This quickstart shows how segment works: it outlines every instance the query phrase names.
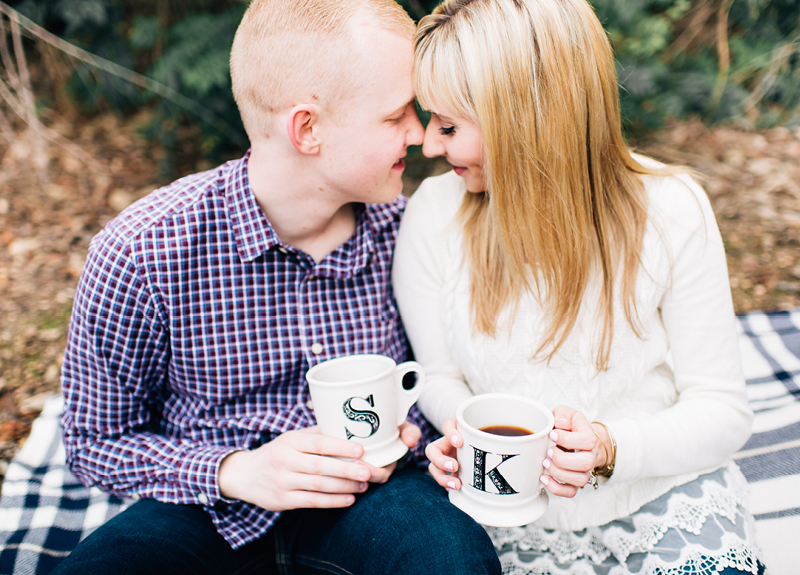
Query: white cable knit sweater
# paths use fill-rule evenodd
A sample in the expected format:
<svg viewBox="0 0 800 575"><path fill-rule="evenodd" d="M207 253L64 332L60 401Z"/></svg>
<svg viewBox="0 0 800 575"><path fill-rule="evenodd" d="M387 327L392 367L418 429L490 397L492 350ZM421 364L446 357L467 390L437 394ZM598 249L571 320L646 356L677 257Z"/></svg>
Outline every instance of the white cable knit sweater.
<svg viewBox="0 0 800 575"><path fill-rule="evenodd" d="M636 282L636 307L642 328L640 339L631 329L619 304L616 310L609 371L598 373L594 367L598 289L590 287L573 331L549 363L529 359L546 328L546 319L534 296L523 297L513 324L506 315L500 318L496 338L473 333L469 308L469 273L462 254L462 225L454 220L465 192L463 180L452 172L425 180L408 204L397 243L393 277L395 293L416 358L424 366L428 380L418 405L439 430L446 419L454 416L458 403L472 394L503 391L528 396L552 408L563 403L607 424L619 445L614 476L597 489L582 489L574 499L551 496L548 511L535 525L573 531L627 516L668 490L727 463L731 454L743 445L750 433L751 413L747 404L739 356L723 245L709 201L701 188L690 177L646 178L650 219L644 241L643 265ZM638 158L644 165L657 165L650 160Z"/></svg>

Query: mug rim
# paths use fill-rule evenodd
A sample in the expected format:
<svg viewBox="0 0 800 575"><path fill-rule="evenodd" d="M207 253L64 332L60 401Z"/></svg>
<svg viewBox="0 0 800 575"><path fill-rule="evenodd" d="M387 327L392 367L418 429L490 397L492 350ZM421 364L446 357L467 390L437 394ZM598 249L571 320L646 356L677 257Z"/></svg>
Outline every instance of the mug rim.
<svg viewBox="0 0 800 575"><path fill-rule="evenodd" d="M456 412L457 426L462 424L467 427L470 433L476 434L480 437L503 443L515 443L529 441L540 438L549 434L554 427L554 416L551 410L541 403L524 396L506 393L485 393L475 395L468 399L461 402L458 407ZM472 425L464 419L464 411L472 405L481 401L489 400L491 399L499 399L525 403L540 410L544 413L547 420L547 425L542 429L529 435L511 436L498 435L486 432Z"/></svg>
<svg viewBox="0 0 800 575"><path fill-rule="evenodd" d="M321 362L311 367L306 373L306 381L311 384L328 387L339 387L365 384L384 377L391 373L398 365L391 357L379 354L351 354L329 359ZM323 381L316 378L316 374L324 369L335 365L359 361L366 359L377 360L385 364L386 368L379 373L365 378L345 381Z"/></svg>

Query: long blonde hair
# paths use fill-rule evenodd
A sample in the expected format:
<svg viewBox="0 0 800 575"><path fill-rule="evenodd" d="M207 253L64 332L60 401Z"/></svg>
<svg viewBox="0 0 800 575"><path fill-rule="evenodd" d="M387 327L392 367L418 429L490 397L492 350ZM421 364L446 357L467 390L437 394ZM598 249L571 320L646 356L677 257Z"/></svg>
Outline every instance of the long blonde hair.
<svg viewBox="0 0 800 575"><path fill-rule="evenodd" d="M515 305L524 291L538 296L550 315L548 329L533 356L551 358L567 338L575 324L592 274L599 274L602 290L597 312L602 329L595 356L597 369L607 369L614 328L614 289L619 277L624 312L629 324L638 334L634 292L647 220L647 201L641 175L651 172L633 159L622 136L617 83L612 50L604 31L590 6L583 0L447 0L419 23L415 38L415 87L422 107L435 110L438 106L479 123L484 139L486 193L465 195L461 209L466 253L471 269L471 305L474 326L479 332L494 335L499 314L508 304Z"/></svg>

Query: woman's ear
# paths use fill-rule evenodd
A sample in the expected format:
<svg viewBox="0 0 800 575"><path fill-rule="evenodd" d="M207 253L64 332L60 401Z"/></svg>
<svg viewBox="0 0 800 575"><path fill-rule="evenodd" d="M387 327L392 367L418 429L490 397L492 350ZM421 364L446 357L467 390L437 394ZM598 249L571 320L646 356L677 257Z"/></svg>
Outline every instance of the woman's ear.
<svg viewBox="0 0 800 575"><path fill-rule="evenodd" d="M294 147L302 154L314 155L318 153L320 148L320 143L317 137L318 133L318 129L317 125L319 118L319 113L316 106L309 104L301 104L292 108L289 113L287 120L287 129L289 137Z"/></svg>

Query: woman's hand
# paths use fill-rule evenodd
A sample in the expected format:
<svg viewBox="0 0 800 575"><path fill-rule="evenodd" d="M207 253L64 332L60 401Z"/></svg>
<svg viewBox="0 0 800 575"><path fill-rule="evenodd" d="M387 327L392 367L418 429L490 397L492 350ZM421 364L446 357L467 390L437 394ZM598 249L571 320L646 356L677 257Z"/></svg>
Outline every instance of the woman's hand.
<svg viewBox="0 0 800 575"><path fill-rule="evenodd" d="M443 422L443 437L429 444L426 449L426 455L431 462L429 466L429 471L439 485L447 489L454 490L460 489L461 483L456 474L458 470L458 464L456 458L456 448L463 446L463 438L457 430L455 417Z"/></svg>
<svg viewBox="0 0 800 575"><path fill-rule="evenodd" d="M548 449L547 456L543 463L546 471L539 479L552 494L565 497L574 497L578 489L586 485L590 478L590 471L597 467L605 466L608 451L599 441L592 425L582 413L564 405L554 408L555 425L550 437L557 445Z"/></svg>

